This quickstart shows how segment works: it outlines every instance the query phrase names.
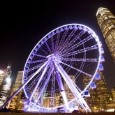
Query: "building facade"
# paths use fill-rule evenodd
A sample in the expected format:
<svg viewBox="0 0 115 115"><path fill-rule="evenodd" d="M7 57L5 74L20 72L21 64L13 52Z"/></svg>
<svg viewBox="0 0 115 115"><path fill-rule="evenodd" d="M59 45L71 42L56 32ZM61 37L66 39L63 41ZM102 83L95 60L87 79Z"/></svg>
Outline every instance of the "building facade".
<svg viewBox="0 0 115 115"><path fill-rule="evenodd" d="M108 89L107 88L105 80L102 72L99 72L100 76L100 78L101 79L97 80L94 81L96 85L96 88L95 89L91 89L91 87L89 91L90 95L89 97L86 97L86 100L88 104L93 112L102 111L107 109L107 105L110 103L111 103L112 100L110 99L112 98L110 93ZM86 84L88 83L90 79L87 77L85 75L83 79L84 85L88 85Z"/></svg>
<svg viewBox="0 0 115 115"><path fill-rule="evenodd" d="M9 64L6 69L3 71L2 72L0 75L0 107L3 107L1 106L5 107L7 106L3 106L4 104L7 100L10 94L11 86L12 82L11 81L11 67Z"/></svg>
<svg viewBox="0 0 115 115"><path fill-rule="evenodd" d="M115 102L115 87L113 87L111 91L112 92L113 102L114 104Z"/></svg>
<svg viewBox="0 0 115 115"><path fill-rule="evenodd" d="M24 100L22 95L23 91L21 91L15 96L14 97L9 103L8 106L9 109L14 110L23 110L24 105L22 104L24 104ZM18 72L15 82L12 87L11 94L11 95L16 91L17 91L20 86L22 85L22 81L23 71L18 71Z"/></svg>
<svg viewBox="0 0 115 115"><path fill-rule="evenodd" d="M112 57L115 63L115 16L106 8L104 8L100 7L97 12L96 15L98 23L98 24L105 39L105 41L108 47Z"/></svg>

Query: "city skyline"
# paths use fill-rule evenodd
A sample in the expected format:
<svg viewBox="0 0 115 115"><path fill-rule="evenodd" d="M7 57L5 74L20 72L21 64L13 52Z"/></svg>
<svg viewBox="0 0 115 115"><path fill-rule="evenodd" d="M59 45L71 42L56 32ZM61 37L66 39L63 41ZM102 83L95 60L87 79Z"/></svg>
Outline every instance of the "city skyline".
<svg viewBox="0 0 115 115"><path fill-rule="evenodd" d="M102 0L97 1L99 2L88 0L88 2L83 4L83 0L81 0L81 1L73 3L65 2L50 2L40 3L35 6L31 4L31 5L22 4L18 6L18 5L13 6L13 5L9 6L5 5L3 13L1 10L1 14L2 20L0 23L1 27L0 37L1 39L0 46L0 50L1 54L0 59L0 69L5 69L9 62L12 62L12 70L14 73L18 71L22 71L24 67L24 65L29 54L33 48L41 38L45 35L50 31L59 26L70 23L77 23L84 24L90 27L94 30L99 37L102 42L104 48L105 54L104 53L105 62L103 63L104 67L104 72L105 78L107 82L107 86L110 88L114 86L115 80L115 73L114 68L115 70L115 66L113 63L112 59L108 50L107 46L105 46L105 42L100 29L97 23L96 14L97 11L99 7L106 7L115 15L114 1L106 0L105 1L104 3ZM42 8L39 7L42 6Z"/></svg>

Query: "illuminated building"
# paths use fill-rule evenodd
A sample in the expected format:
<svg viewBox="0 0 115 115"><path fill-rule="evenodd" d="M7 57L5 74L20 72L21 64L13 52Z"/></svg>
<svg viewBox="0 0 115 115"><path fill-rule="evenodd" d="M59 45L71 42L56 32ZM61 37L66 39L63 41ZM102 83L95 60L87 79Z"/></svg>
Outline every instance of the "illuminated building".
<svg viewBox="0 0 115 115"><path fill-rule="evenodd" d="M113 103L115 103L115 87L113 87L111 91L112 91Z"/></svg>
<svg viewBox="0 0 115 115"><path fill-rule="evenodd" d="M24 99L22 97L22 91L18 93L9 103L8 108L12 109L13 110L22 110L23 109L23 105L24 101L23 103ZM15 82L12 87L11 96L15 91L19 90L18 89L22 84L22 79L23 71L18 71L18 72Z"/></svg>
<svg viewBox="0 0 115 115"><path fill-rule="evenodd" d="M96 88L94 89L90 89L90 97L86 97L86 100L93 112L105 110L107 109L107 106L110 102L111 104L112 99L111 101L111 95L108 90L106 86L106 83L102 72L98 73L100 74L100 80L95 80ZM89 78L88 77L84 77L83 81L86 86L87 82L89 82Z"/></svg>
<svg viewBox="0 0 115 115"><path fill-rule="evenodd" d="M5 70L0 72L1 73L0 76L0 106L4 106L3 105L6 101L10 94L11 84L11 67L9 64Z"/></svg>
<svg viewBox="0 0 115 115"><path fill-rule="evenodd" d="M99 26L105 39L106 43L108 47L112 57L115 63L115 16L106 8L104 8L100 7L97 12L96 15L98 23Z"/></svg>
<svg viewBox="0 0 115 115"><path fill-rule="evenodd" d="M46 107L51 107L52 105L51 103L53 99L54 100L53 105L53 106L59 106L60 104L60 97L61 97L57 91L54 97L50 97L52 96L48 93L45 94L43 99L42 102L43 106Z"/></svg>
<svg viewBox="0 0 115 115"><path fill-rule="evenodd" d="M0 87L1 89L1 85L3 80L5 76L4 75L4 71L2 70L0 70Z"/></svg>

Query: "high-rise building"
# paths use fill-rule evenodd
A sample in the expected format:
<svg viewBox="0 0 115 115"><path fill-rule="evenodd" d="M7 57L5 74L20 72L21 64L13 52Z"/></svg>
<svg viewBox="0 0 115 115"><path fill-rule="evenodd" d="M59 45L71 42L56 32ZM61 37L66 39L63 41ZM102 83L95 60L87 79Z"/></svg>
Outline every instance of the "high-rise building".
<svg viewBox="0 0 115 115"><path fill-rule="evenodd" d="M115 87L113 87L111 91L112 92L113 102L114 104L115 102Z"/></svg>
<svg viewBox="0 0 115 115"><path fill-rule="evenodd" d="M105 110L107 109L107 104L111 103L111 95L108 89L107 88L105 80L102 72L98 72L100 73L100 80L95 80L96 88L94 89L90 89L89 93L90 91L90 96L85 98L87 99L86 100L88 104L93 112ZM89 78L85 76L84 77L83 81L86 86L89 81Z"/></svg>
<svg viewBox="0 0 115 115"><path fill-rule="evenodd" d="M3 71L1 71L0 78L0 107L4 105L4 104L8 98L10 94L11 84L12 84L11 81L11 67L9 64L6 69Z"/></svg>
<svg viewBox="0 0 115 115"><path fill-rule="evenodd" d="M16 110L23 110L23 102L24 100L22 95L23 93L23 91L21 91L15 96L14 97L9 103L8 106L9 109ZM15 82L12 87L11 94L11 95L16 91L17 91L20 86L22 85L22 81L23 71L18 71L18 72Z"/></svg>
<svg viewBox="0 0 115 115"><path fill-rule="evenodd" d="M1 89L1 85L3 80L5 76L4 75L4 71L2 70L0 70L0 87Z"/></svg>
<svg viewBox="0 0 115 115"><path fill-rule="evenodd" d="M106 8L100 7L97 12L96 15L98 23L98 24L105 39L105 41L108 47L112 57L115 63L115 16Z"/></svg>

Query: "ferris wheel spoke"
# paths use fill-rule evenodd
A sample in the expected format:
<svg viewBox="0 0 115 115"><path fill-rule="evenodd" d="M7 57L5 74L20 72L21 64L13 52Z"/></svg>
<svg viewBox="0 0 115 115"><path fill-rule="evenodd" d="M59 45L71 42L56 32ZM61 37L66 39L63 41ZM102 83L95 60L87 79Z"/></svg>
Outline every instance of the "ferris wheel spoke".
<svg viewBox="0 0 115 115"><path fill-rule="evenodd" d="M98 49L97 43L96 45L95 45L88 47L75 51L74 51L70 53L62 54L62 56L66 57L78 54L82 53L96 49Z"/></svg>
<svg viewBox="0 0 115 115"><path fill-rule="evenodd" d="M59 46L60 47L62 46L65 40L66 35L67 37L68 31L69 30L65 30L65 31L62 36L60 41ZM60 49L61 49L62 48L60 48Z"/></svg>
<svg viewBox="0 0 115 115"><path fill-rule="evenodd" d="M71 52L71 51L76 49L78 47L82 45L92 39L94 38L90 35L89 36L79 42L74 45L72 45L64 52L63 53Z"/></svg>
<svg viewBox="0 0 115 115"><path fill-rule="evenodd" d="M43 77L45 74L48 68L49 62L48 62L44 68L44 69L40 77L39 78L39 79L31 95L29 99L30 102L32 98L40 83L43 78Z"/></svg>
<svg viewBox="0 0 115 115"><path fill-rule="evenodd" d="M60 91L65 104L67 109L68 109L68 103L67 105L68 101L64 87L62 82L61 77L58 71L56 69L56 78Z"/></svg>
<svg viewBox="0 0 115 115"><path fill-rule="evenodd" d="M31 61L30 64L34 63L38 63L47 61L47 59L40 59L42 60Z"/></svg>
<svg viewBox="0 0 115 115"><path fill-rule="evenodd" d="M38 100L39 100L45 90L48 83L51 77L51 75L53 72L54 68L51 68L51 70L49 70L47 78L45 81L43 86L40 91L38 96Z"/></svg>
<svg viewBox="0 0 115 115"><path fill-rule="evenodd" d="M79 32L78 35L75 36L70 42L71 43L75 43L79 38L80 40L80 36L81 38L86 32L83 30Z"/></svg>
<svg viewBox="0 0 115 115"><path fill-rule="evenodd" d="M34 53L33 55L38 57L45 58L46 58L46 56Z"/></svg>
<svg viewBox="0 0 115 115"><path fill-rule="evenodd" d="M58 51L59 46L59 42L60 40L59 41L60 37L60 33L57 33L56 39L55 50L56 51Z"/></svg>
<svg viewBox="0 0 115 115"><path fill-rule="evenodd" d="M61 42L59 46L60 46L60 50L65 49L65 47L68 43L69 40L70 42L70 40L73 36L75 34L76 30L72 30L72 33L71 31L70 36L69 34L65 41ZM66 44L66 45L65 46L65 44Z"/></svg>
<svg viewBox="0 0 115 115"><path fill-rule="evenodd" d="M54 52L54 40L53 39L55 38L51 37L51 40L52 52Z"/></svg>
<svg viewBox="0 0 115 115"><path fill-rule="evenodd" d="M31 80L31 84L30 82L27 88L26 86L25 89L29 92L32 88L34 85L35 84L36 84L39 78L37 76L32 82Z"/></svg>
<svg viewBox="0 0 115 115"><path fill-rule="evenodd" d="M51 54L51 50L48 44L47 45L47 41L45 42L47 49L48 47L48 50Z"/></svg>
<svg viewBox="0 0 115 115"><path fill-rule="evenodd" d="M68 67L77 71L86 75L90 77L91 77L93 76L85 72L83 72L83 71L72 66L61 61L58 62L61 63L66 66L68 66Z"/></svg>
<svg viewBox="0 0 115 115"><path fill-rule="evenodd" d="M56 70L55 74L56 72L56 78L60 91L63 91L64 89L63 83L62 82L61 77L58 71Z"/></svg>
<svg viewBox="0 0 115 115"><path fill-rule="evenodd" d="M62 60L72 62L76 61L81 62L98 62L99 59L97 58L61 58Z"/></svg>
<svg viewBox="0 0 115 115"><path fill-rule="evenodd" d="M41 64L36 64L38 65L30 68L26 71L27 73L31 71L35 70L41 67L44 63L39 63Z"/></svg>
<svg viewBox="0 0 115 115"><path fill-rule="evenodd" d="M47 66L45 65L49 62L48 61L46 62L42 65L41 66L37 71L28 77L29 79L21 86L25 87L25 85L27 85L38 73L42 70L44 66Z"/></svg>
<svg viewBox="0 0 115 115"><path fill-rule="evenodd" d="M85 31L83 30L77 35L68 43L68 41L63 44L66 44L67 49L65 48L62 49L62 52L66 52L68 49L69 48L73 45L71 44L74 44L79 38L80 40L80 37L84 35Z"/></svg>
<svg viewBox="0 0 115 115"><path fill-rule="evenodd" d="M41 51L47 55L49 54L41 48L40 49Z"/></svg>

